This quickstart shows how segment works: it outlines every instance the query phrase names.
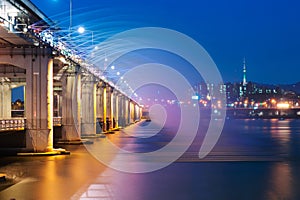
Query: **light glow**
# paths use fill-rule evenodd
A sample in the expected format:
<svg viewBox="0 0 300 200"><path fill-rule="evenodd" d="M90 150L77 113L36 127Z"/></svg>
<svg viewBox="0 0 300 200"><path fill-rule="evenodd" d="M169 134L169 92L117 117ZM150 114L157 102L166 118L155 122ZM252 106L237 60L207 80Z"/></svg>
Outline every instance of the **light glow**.
<svg viewBox="0 0 300 200"><path fill-rule="evenodd" d="M277 104L277 108L282 109L289 109L290 107L289 103L283 102L281 102Z"/></svg>
<svg viewBox="0 0 300 200"><path fill-rule="evenodd" d="M191 99L195 100L199 100L199 96L195 95L191 97L193 98Z"/></svg>
<svg viewBox="0 0 300 200"><path fill-rule="evenodd" d="M81 34L85 32L85 28L83 27L79 27L78 30L79 33Z"/></svg>

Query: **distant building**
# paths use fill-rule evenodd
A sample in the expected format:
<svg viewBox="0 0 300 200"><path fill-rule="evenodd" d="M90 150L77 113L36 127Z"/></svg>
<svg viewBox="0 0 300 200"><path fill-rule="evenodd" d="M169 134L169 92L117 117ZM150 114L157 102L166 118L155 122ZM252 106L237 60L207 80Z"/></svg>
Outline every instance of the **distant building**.
<svg viewBox="0 0 300 200"><path fill-rule="evenodd" d="M246 98L247 94L247 82L246 75L247 71L246 66L246 61L244 57L243 64L243 78L242 82L240 86L240 97L241 99Z"/></svg>
<svg viewBox="0 0 300 200"><path fill-rule="evenodd" d="M225 84L226 86L226 90L227 104L231 104L235 102L239 101L240 94L239 87L240 89L240 84L238 83L231 83L229 82Z"/></svg>
<svg viewBox="0 0 300 200"><path fill-rule="evenodd" d="M245 59L244 58L242 72L243 72L242 81L234 83L228 82L224 84L223 83L215 84L202 82L194 86L194 91L197 95L200 103L209 106L209 102L213 99L217 98L221 94L226 94L227 107L242 108L253 108L262 106L266 108L277 106L277 102L289 102L292 107L300 107L300 95L290 89L284 89L280 87L275 85L271 85L256 83L247 80L247 68Z"/></svg>

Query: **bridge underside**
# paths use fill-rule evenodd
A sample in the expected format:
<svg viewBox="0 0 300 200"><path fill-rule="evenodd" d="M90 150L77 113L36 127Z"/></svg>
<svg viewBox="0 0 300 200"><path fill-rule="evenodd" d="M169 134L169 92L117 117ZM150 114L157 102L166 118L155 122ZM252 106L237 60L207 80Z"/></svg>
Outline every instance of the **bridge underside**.
<svg viewBox="0 0 300 200"><path fill-rule="evenodd" d="M26 132L26 148L36 152L52 151L53 147L53 137L54 123L61 126L61 140L66 141L76 141L81 140L81 135L93 135L113 130L127 125L134 122L140 118L141 111L133 101L103 81L98 79L85 71L79 70L81 68L70 62L62 62L60 57L53 56L51 49L46 48L34 47L11 48L10 47L0 48L1 59L0 60L0 97L1 101L0 118L5 119L2 123L6 126L6 121L12 118L11 101L11 92L12 88L25 85L25 102L24 117L27 121L24 124Z"/></svg>

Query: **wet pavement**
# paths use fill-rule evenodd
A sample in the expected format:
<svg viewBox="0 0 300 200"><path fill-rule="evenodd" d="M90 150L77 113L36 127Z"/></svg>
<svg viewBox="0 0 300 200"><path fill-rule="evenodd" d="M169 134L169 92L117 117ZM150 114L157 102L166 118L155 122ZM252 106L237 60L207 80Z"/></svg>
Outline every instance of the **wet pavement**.
<svg viewBox="0 0 300 200"><path fill-rule="evenodd" d="M98 174L105 169L103 166L86 152L83 146L71 146L67 148L72 151L72 155L47 156L35 157L18 157L0 158L6 160L9 164L0 168L0 170L6 172L7 176L13 179L16 184L8 188L0 193L0 199L68 199L82 187L82 184L87 184Z"/></svg>
<svg viewBox="0 0 300 200"><path fill-rule="evenodd" d="M163 130L155 137L143 139L120 132L110 134L105 138L93 138L94 144L82 145L71 145L61 146L71 151L71 155L64 155L44 157L1 157L0 173L6 173L10 181L10 187L3 186L0 195L0 199L22 199L29 200L44 199L80 199L84 200L99 199L145 200L160 199L274 199L300 199L300 150L300 120L237 120L226 122L221 138L211 154L203 160L196 158L203 138L201 130L193 144L185 154L175 162L166 167L156 171L147 173L128 173L115 170L108 167L95 158L95 152L103 154L109 163L114 163L118 155L111 151L108 146L107 140L129 152L150 152L161 148L170 142L174 136L172 128ZM125 170L127 166L139 168L141 160L131 157L115 164ZM131 127L135 134L147 134L140 126L135 125ZM205 125L200 128L205 130Z"/></svg>

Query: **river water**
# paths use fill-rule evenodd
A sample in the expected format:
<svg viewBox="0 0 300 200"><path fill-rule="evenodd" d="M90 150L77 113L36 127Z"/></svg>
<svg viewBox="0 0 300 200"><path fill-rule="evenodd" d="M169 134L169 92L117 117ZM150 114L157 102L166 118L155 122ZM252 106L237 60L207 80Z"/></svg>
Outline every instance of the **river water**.
<svg viewBox="0 0 300 200"><path fill-rule="evenodd" d="M63 146L71 151L71 155L67 155L55 157L2 157L0 171L15 176L18 182L12 186L0 192L0 199L80 199L84 200L93 199L149 200L156 199L205 199L210 200L257 199L268 200L287 199L296 200L300 198L300 120L292 119L281 120L275 119L264 120L260 119L254 120L236 119L226 121L221 137L211 153L205 159L198 159L198 153L206 127L205 123L200 126L199 133L194 142L185 154L175 162L164 168L150 173L127 173L114 170L104 165L92 156L93 153L87 151L84 146ZM103 155L110 151L104 146L104 140L108 139L133 152L151 151L169 143L173 136L169 133L170 129L164 129L159 136L143 140L126 136L123 131L109 135L105 138L96 138L90 149L100 149ZM120 164L124 166L134 163L134 160L126 160ZM141 126L135 126L136 130L140 130ZM112 155L111 160L115 159Z"/></svg>
<svg viewBox="0 0 300 200"><path fill-rule="evenodd" d="M214 199L218 200L226 199L230 200L235 199L247 199L251 200L256 199L269 200L287 199L296 200L300 198L300 120L286 119L288 120L268 119L237 119L233 120L227 120L220 138L217 144L206 158L202 159L198 159L198 152L203 140L203 134L207 129L207 122L201 123L198 135L193 144L183 156L171 165L158 171L146 174L133 174L115 173L116 180L114 189L117 189L116 195L117 199L208 199L206 200ZM144 143L135 141L127 143L126 149L135 149L144 148Z"/></svg>

